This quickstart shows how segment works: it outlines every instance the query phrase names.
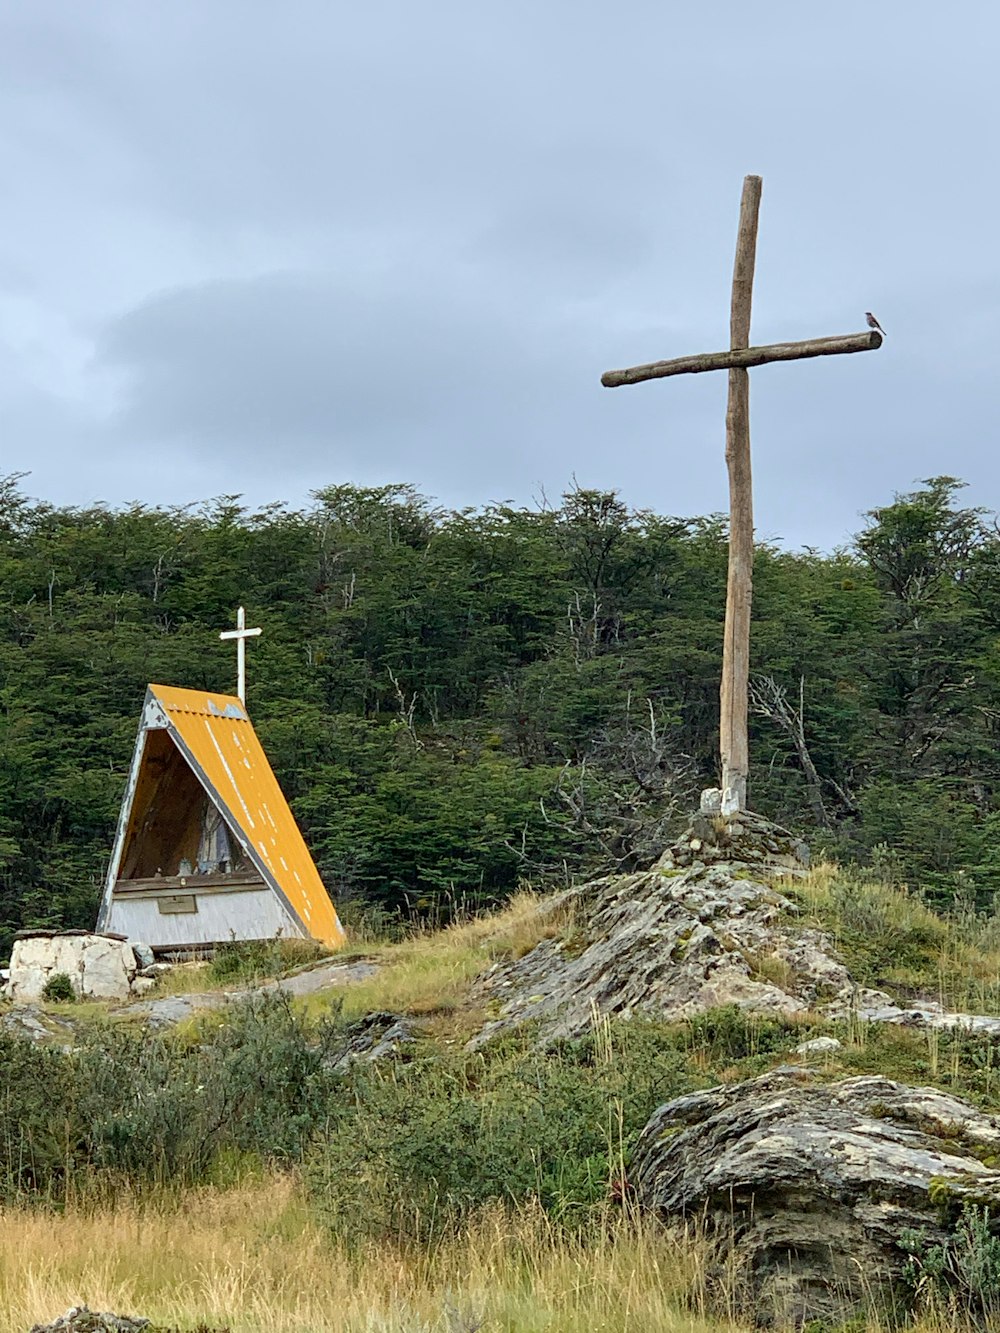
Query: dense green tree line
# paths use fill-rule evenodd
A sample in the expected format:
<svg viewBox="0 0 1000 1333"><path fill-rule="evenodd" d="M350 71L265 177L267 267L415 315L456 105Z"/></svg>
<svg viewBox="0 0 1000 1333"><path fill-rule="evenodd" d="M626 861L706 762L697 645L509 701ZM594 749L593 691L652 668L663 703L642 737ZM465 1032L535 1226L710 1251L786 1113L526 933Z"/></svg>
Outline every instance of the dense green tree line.
<svg viewBox="0 0 1000 1333"><path fill-rule="evenodd" d="M232 690L233 652L216 637L241 602L266 633L250 650L248 705L326 880L338 893L390 909L501 898L522 878L553 880L654 855L701 787L716 780L717 701L726 560L725 525L716 517L686 521L628 509L614 495L576 489L554 508L440 511L408 487L329 487L303 512L276 505L251 513L233 496L190 508L63 509L28 499L13 477L0 485L0 924L6 934L24 924L91 925L147 681ZM983 903L993 891L1000 795L1000 535L982 512L960 507L958 483L942 477L875 510L851 549L828 555L762 547L755 568L752 804L846 855L875 856L943 901L964 887Z"/></svg>

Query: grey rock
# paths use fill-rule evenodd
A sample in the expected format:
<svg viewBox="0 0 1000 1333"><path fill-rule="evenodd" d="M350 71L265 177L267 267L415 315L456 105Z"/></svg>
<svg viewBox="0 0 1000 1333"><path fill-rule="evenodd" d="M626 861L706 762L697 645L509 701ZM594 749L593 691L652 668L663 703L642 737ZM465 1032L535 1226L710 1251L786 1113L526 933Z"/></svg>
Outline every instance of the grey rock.
<svg viewBox="0 0 1000 1333"><path fill-rule="evenodd" d="M689 828L664 854L657 864L662 867L686 867L697 861L707 864L726 862L746 867L761 866L773 872L800 873L809 866L809 853L807 845L792 833L749 811L741 811L728 815L702 810L694 817Z"/></svg>
<svg viewBox="0 0 1000 1333"><path fill-rule="evenodd" d="M721 815L723 794L719 788L710 788L702 791L700 798L700 813L705 816Z"/></svg>
<svg viewBox="0 0 1000 1333"><path fill-rule="evenodd" d="M327 959L268 985L263 989L276 988L294 996L303 996L368 978L378 971L377 965L365 959L342 961Z"/></svg>
<svg viewBox="0 0 1000 1333"><path fill-rule="evenodd" d="M948 1232L940 1207L943 1185L954 1209L965 1199L1000 1207L1000 1173L979 1160L1000 1142L1000 1120L933 1088L912 1088L872 1075L824 1084L806 1069L779 1069L761 1078L679 1098L658 1109L645 1128L633 1158L629 1179L639 1205L665 1220L698 1219L718 1248L719 1265L738 1268L750 1306L760 1322L841 1321L858 1313L870 1298L889 1301L907 1260L899 1241L907 1228L924 1232L930 1245L946 1243Z"/></svg>
<svg viewBox="0 0 1000 1333"><path fill-rule="evenodd" d="M801 1043L796 1048L796 1054L815 1054L830 1053L842 1049L842 1044L839 1039L828 1036L822 1036Z"/></svg>
<svg viewBox="0 0 1000 1333"><path fill-rule="evenodd" d="M159 963L155 962L139 969L132 980L130 988L130 994L132 998L137 999L147 996L156 989L159 979L173 971L173 967L167 963Z"/></svg>
<svg viewBox="0 0 1000 1333"><path fill-rule="evenodd" d="M121 939L86 932L72 931L56 933L30 932L15 939L12 949L8 990L11 999L16 1003L33 1002L39 999L49 978L58 972L68 975L78 996L111 999L127 998L136 968L136 958L130 945Z"/></svg>
<svg viewBox="0 0 1000 1333"><path fill-rule="evenodd" d="M37 1043L53 1041L55 1034L46 1014L36 1007L29 1005L20 1005L4 1013L0 1013L0 1029L8 1033L26 1038Z"/></svg>
<svg viewBox="0 0 1000 1333"><path fill-rule="evenodd" d="M388 1012L372 1012L347 1029L345 1049L338 1053L330 1067L342 1071L356 1061L374 1062L401 1055L415 1040L415 1034L412 1024L401 1016Z"/></svg>
<svg viewBox="0 0 1000 1333"><path fill-rule="evenodd" d="M949 1030L956 1029L971 1032L1000 1033L1000 1018L994 1016L950 1011L934 1000L924 999L915 1004L901 1005L885 992L858 987L846 987L834 1002L827 1006L825 1013L828 1018L835 1020L858 1020L871 1023L883 1023L901 1026Z"/></svg>
<svg viewBox="0 0 1000 1333"><path fill-rule="evenodd" d="M131 946L136 959L137 965L140 969L145 969L155 965L155 957L152 948L146 943L131 941Z"/></svg>
<svg viewBox="0 0 1000 1333"><path fill-rule="evenodd" d="M682 1019L715 1007L733 1004L745 1010L788 1015L805 1013L821 995L835 995L852 980L823 933L795 927L796 905L764 880L768 857L793 858L777 832L762 842L759 827L751 834L746 815L734 836L746 847L753 838L762 849L760 864L748 875L745 865L722 861L709 864L693 855L713 857L720 843L710 821L697 822L676 847L647 872L602 879L563 894L548 904L548 909L574 907L579 925L571 940L546 939L521 958L496 965L479 983L480 998L499 1007L499 1013L472 1042L477 1045L498 1033L530 1021L540 1021L544 1040L579 1035L588 1029L595 1014L629 1017L640 1011L669 1020Z"/></svg>
<svg viewBox="0 0 1000 1333"><path fill-rule="evenodd" d="M85 1304L71 1309L51 1323L45 1325L35 1324L29 1333L138 1333L149 1326L150 1320L146 1318L119 1315L91 1311Z"/></svg>
<svg viewBox="0 0 1000 1333"><path fill-rule="evenodd" d="M174 969L173 965L165 962L155 962L139 969L136 974L137 977L147 977L157 979L173 971Z"/></svg>
<svg viewBox="0 0 1000 1333"><path fill-rule="evenodd" d="M136 1001L120 1012L143 1018L153 1027L166 1027L183 1021L199 1011L223 1007L232 997L224 992L205 992L172 995Z"/></svg>

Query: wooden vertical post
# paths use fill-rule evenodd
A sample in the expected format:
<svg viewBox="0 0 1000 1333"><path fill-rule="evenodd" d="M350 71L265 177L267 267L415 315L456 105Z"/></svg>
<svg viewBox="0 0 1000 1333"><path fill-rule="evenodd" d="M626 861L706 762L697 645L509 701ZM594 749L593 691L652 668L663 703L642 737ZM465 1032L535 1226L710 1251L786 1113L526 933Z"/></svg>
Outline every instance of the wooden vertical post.
<svg viewBox="0 0 1000 1333"><path fill-rule="evenodd" d="M747 368L730 368L726 428L726 454L730 492L729 560L721 690L720 752L722 768L722 810L725 815L746 808L749 764L748 731L748 694L753 551L754 540L749 419L749 376ZM744 178L732 288L731 315L731 350L749 347L753 283L762 178L751 175Z"/></svg>
<svg viewBox="0 0 1000 1333"><path fill-rule="evenodd" d="M762 190L762 178L751 175L744 179L732 288L730 350L676 358L604 372L601 382L608 388L678 375L726 369L729 375L726 440L726 454L730 493L729 561L720 704L721 811L725 816L746 808L749 770L748 713L750 633L754 539L749 421L749 367L773 362L872 350L882 345L882 337L870 316L868 332L756 347L749 344L759 208ZM720 793L713 788L703 794L702 809L707 814L720 810Z"/></svg>

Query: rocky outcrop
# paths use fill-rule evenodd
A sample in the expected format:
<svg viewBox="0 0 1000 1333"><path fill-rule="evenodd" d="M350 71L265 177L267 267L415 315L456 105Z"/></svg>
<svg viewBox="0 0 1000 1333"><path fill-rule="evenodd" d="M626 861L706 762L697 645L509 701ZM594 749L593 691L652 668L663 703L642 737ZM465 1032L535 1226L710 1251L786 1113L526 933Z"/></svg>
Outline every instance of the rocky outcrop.
<svg viewBox="0 0 1000 1333"><path fill-rule="evenodd" d="M51 1323L34 1325L29 1333L178 1333L177 1329L169 1330L153 1325L149 1319L137 1316L127 1316L91 1311L85 1304L71 1309ZM204 1324L198 1324L199 1333L230 1333L226 1328L210 1329Z"/></svg>
<svg viewBox="0 0 1000 1333"><path fill-rule="evenodd" d="M345 1045L332 1061L331 1068L342 1071L355 1062L375 1062L404 1055L416 1040L416 1030L412 1023L400 1015L383 1011L375 1011L347 1027L345 1035Z"/></svg>
<svg viewBox="0 0 1000 1333"><path fill-rule="evenodd" d="M812 1014L833 1022L854 1021L1000 1032L1000 1018L949 1012L933 1000L902 1004L884 992L858 986L827 933L803 924L796 904L771 883L803 872L809 862L806 848L796 837L756 816L744 813L732 818L697 816L685 834L646 872L606 877L559 894L542 905L540 911L575 919L574 929L546 939L522 957L495 965L479 982L477 998L495 1014L471 1044L476 1045L527 1022L538 1022L543 1041L582 1035L597 1015L629 1017L640 1012L673 1022L724 1005L776 1016Z"/></svg>
<svg viewBox="0 0 1000 1333"><path fill-rule="evenodd" d="M948 1245L948 1218L965 1200L1000 1208L1000 1171L983 1163L1000 1149L1000 1120L933 1088L912 1088L875 1076L849 1078L826 1084L802 1068L788 1068L742 1083L681 1097L660 1108L646 1125L634 1156L629 1179L639 1206L669 1222L687 1218L706 1228L719 1253L718 1284L734 1281L761 1322L799 1323L804 1319L844 1320L870 1300L893 1301L908 1257L902 1242L907 1231L922 1232L927 1245Z"/></svg>
<svg viewBox="0 0 1000 1333"><path fill-rule="evenodd" d="M90 1311L86 1305L72 1308L51 1323L45 1325L35 1324L29 1333L138 1333L142 1330L152 1333L150 1322L147 1318L126 1316Z"/></svg>
<svg viewBox="0 0 1000 1333"><path fill-rule="evenodd" d="M547 910L576 913L576 929L564 938L546 939L522 958L497 965L480 983L480 997L500 1009L497 1017L484 1028L477 1043L527 1021L539 1021L546 1039L578 1035L587 1029L595 1014L627 1016L642 1011L671 1021L726 1004L768 1013L801 1014L823 1000L852 993L852 978L823 933L791 924L799 911L789 898L769 885L766 877L802 871L808 858L804 847L795 837L756 817L744 814L736 820L698 818L687 832L649 871L601 879L558 896Z"/></svg>
<svg viewBox="0 0 1000 1333"><path fill-rule="evenodd" d="M7 995L15 1003L30 1003L40 999L49 980L58 973L68 976L77 998L123 999L131 995L133 982L141 968L130 944L121 938L78 932L32 932L15 939L12 951Z"/></svg>
<svg viewBox="0 0 1000 1333"><path fill-rule="evenodd" d="M332 987L365 980L375 975L379 970L377 965L364 957L345 961L334 957L306 965L274 981L263 983L260 989L276 989L293 996L299 997L322 992Z"/></svg>
<svg viewBox="0 0 1000 1333"><path fill-rule="evenodd" d="M925 999L909 1004L901 1004L883 991L857 987L850 992L840 995L836 1001L826 1006L823 1016L832 1021L849 1020L943 1030L957 1029L970 1032L989 1033L1000 1033L1000 1017L946 1010L938 1001Z"/></svg>
<svg viewBox="0 0 1000 1333"><path fill-rule="evenodd" d="M44 1008L40 1005L21 1004L0 1009L0 1033L28 1039L31 1043L57 1046L67 1051L73 1048L77 1042L79 1027L78 1023L70 1017L71 1010L66 1006L61 1006L59 1011Z"/></svg>
<svg viewBox="0 0 1000 1333"><path fill-rule="evenodd" d="M730 864L747 868L758 867L772 875L776 872L799 873L808 868L810 860L807 844L790 832L751 812L745 811L727 818L720 815L709 816L703 813L695 816L690 826L659 860L658 865L680 868L696 865Z"/></svg>

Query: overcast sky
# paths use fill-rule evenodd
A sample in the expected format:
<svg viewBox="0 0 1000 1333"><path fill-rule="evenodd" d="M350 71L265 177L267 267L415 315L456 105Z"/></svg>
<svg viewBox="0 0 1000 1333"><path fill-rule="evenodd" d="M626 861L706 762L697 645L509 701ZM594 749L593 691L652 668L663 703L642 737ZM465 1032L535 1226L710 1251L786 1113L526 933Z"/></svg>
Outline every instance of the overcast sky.
<svg viewBox="0 0 1000 1333"><path fill-rule="evenodd" d="M947 472L969 482L968 500L1000 508L996 350L1000 321L997 156L1000 8L993 0L847 0L833 7L796 1L504 0L489 5L462 0L0 0L0 380L1 472L28 471L27 491L58 503L185 502L228 493L298 504L325 483L410 481L448 506L555 497L571 483L619 490L627 501L675 515L724 509L725 375L686 377L610 391L598 383L603 369L726 346L733 247L743 175L764 176L752 341L766 342L857 331L871 308L889 334L879 352L758 368L750 374L758 532L828 548L858 530L860 513L923 477Z"/></svg>

